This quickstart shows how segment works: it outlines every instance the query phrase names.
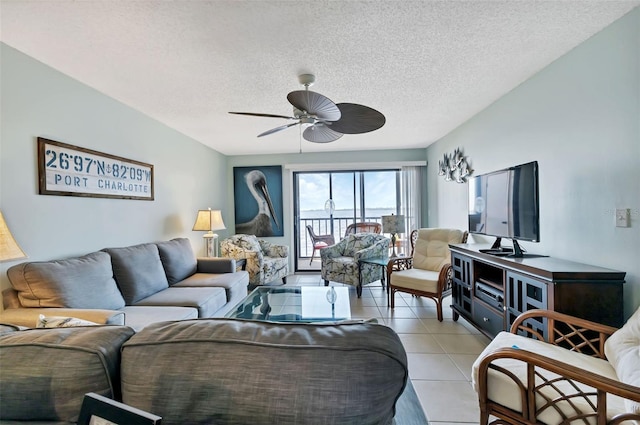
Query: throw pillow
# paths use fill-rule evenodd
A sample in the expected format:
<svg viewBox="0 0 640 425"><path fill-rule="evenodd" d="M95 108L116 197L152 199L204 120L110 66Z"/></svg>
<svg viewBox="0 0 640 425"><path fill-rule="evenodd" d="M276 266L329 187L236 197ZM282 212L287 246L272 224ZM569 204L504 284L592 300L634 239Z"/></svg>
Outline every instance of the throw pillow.
<svg viewBox="0 0 640 425"><path fill-rule="evenodd" d="M111 255L111 260L113 267L113 272L115 279L127 305L133 305L139 301L156 293L164 289L168 288L169 284L161 261L157 245L152 243L138 245L120 248L108 248L104 250Z"/></svg>
<svg viewBox="0 0 640 425"><path fill-rule="evenodd" d="M6 271L13 288L18 292L18 297L23 307L39 307L117 310L125 306L125 302L115 282L110 256L103 252L95 252L83 256L61 260L41 262L26 262L13 266Z"/></svg>
<svg viewBox="0 0 640 425"><path fill-rule="evenodd" d="M605 354L609 362L614 368L619 379L624 383L635 386L640 386L640 307L628 320L625 325L608 338L605 344ZM631 412L638 414L640 413L640 403L625 399L625 406Z"/></svg>
<svg viewBox="0 0 640 425"><path fill-rule="evenodd" d="M36 325L36 328L59 328L66 327L89 326L97 326L97 323L77 318L72 317L54 316L46 316L41 314Z"/></svg>
<svg viewBox="0 0 640 425"><path fill-rule="evenodd" d="M177 238L169 241L162 242L155 244L157 245L161 261L165 271L169 285L172 285L181 281L196 273L197 269L197 261L193 252L189 239L185 238Z"/></svg>

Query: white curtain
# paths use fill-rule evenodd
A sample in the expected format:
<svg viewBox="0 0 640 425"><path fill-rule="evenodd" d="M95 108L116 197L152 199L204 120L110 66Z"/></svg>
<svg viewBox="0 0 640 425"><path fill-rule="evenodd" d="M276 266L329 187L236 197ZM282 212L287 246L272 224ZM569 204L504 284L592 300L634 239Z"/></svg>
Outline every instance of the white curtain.
<svg viewBox="0 0 640 425"><path fill-rule="evenodd" d="M422 197L427 195L425 193L426 188L423 187L423 177L426 172L426 166L403 166L400 171L401 189L401 212L405 217L405 223L406 233L402 235L403 241L403 251L406 255L410 254L409 236L412 230L422 228Z"/></svg>

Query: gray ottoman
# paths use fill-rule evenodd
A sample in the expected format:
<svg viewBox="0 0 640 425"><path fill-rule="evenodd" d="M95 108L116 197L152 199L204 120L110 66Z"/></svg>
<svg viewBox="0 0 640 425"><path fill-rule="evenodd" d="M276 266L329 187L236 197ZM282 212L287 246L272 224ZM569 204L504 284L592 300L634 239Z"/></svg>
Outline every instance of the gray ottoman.
<svg viewBox="0 0 640 425"><path fill-rule="evenodd" d="M396 403L406 385L408 374L406 353L396 333L386 326L368 323L330 324L280 324L228 319L199 319L190 321L157 323L146 327L123 345L122 352L121 376L123 403L160 415L164 425L198 423L271 425L318 424L392 424Z"/></svg>

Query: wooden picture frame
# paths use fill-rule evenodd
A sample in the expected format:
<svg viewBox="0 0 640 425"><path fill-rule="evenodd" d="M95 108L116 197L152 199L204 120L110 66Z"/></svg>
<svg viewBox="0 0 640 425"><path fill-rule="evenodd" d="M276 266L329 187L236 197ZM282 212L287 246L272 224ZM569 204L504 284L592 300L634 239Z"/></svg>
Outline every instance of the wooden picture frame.
<svg viewBox="0 0 640 425"><path fill-rule="evenodd" d="M161 425L161 417L124 404L94 393L87 393L84 397L77 423L77 425Z"/></svg>
<svg viewBox="0 0 640 425"><path fill-rule="evenodd" d="M95 197L154 201L154 169L153 165L47 139L38 137L38 154L39 194L44 195Z"/></svg>

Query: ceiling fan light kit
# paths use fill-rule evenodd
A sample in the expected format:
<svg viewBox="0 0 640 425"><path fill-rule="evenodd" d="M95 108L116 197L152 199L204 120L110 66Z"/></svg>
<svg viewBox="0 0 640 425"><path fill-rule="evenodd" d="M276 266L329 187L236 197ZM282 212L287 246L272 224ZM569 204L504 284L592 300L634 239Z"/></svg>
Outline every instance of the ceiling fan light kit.
<svg viewBox="0 0 640 425"><path fill-rule="evenodd" d="M328 98L318 93L308 90L315 81L315 76L311 74L300 74L297 79L306 89L289 92L287 99L293 106L293 116L288 116L273 114L245 112L228 112L232 114L265 117L295 120L296 122L273 128L258 135L260 137L275 133L297 125L307 124L308 126L301 135L305 140L315 143L328 143L337 140L344 134L359 134L377 130L385 124L386 120L383 114L372 108L362 105L350 103L344 103L336 104Z"/></svg>

